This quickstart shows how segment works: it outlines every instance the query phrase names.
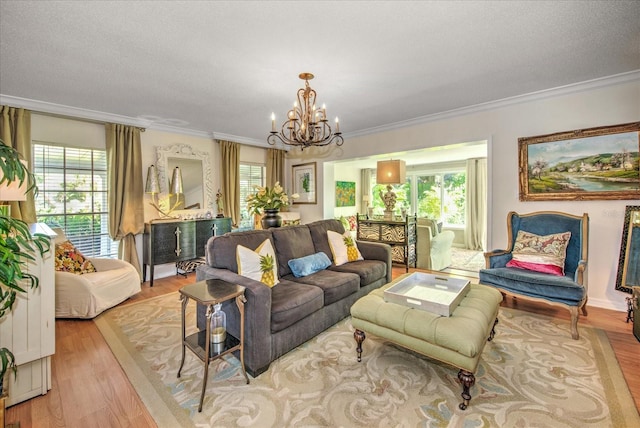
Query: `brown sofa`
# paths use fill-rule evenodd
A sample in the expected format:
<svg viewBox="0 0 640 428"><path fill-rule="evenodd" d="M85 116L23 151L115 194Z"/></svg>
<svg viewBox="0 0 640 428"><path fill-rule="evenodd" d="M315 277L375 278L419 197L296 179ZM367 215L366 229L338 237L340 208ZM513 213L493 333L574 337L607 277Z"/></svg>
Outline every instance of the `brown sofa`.
<svg viewBox="0 0 640 428"><path fill-rule="evenodd" d="M196 277L198 281L213 278L220 279L245 286L245 350L244 355L246 370L254 377L268 369L270 362L305 342L349 315L350 306L358 299L373 290L391 281L391 248L385 244L358 241L356 245L365 259L338 266L332 265L328 268L297 279L292 273L288 265L289 260L323 252L332 260L332 256L327 237L327 230L344 233L344 229L339 220L322 220L310 224L254 231L234 232L211 238L207 244L205 264L198 267ZM270 239L276 254L280 283L270 288L260 282L237 274L236 247L241 245L254 250L266 239ZM234 302L225 302L223 309L227 315L227 327L230 334L237 336L240 330L238 310ZM198 328L205 329L205 308L199 305L197 318Z"/></svg>

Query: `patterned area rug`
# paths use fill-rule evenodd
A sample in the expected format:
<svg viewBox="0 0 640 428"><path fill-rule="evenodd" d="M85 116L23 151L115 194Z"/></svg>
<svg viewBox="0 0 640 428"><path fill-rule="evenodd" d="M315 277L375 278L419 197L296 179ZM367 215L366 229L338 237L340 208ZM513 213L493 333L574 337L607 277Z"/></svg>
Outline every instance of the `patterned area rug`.
<svg viewBox="0 0 640 428"><path fill-rule="evenodd" d="M115 308L100 315L96 323L159 427L195 426L200 427L500 427L640 427L640 419L606 335L602 331L580 326L580 341L570 339L569 322L501 307L496 338L487 344L480 362L469 408L465 411L458 410L461 388L457 381L457 369L428 359L369 335L364 343L362 363L357 363L353 331L349 317L271 364L269 370L246 384L235 358L211 363L202 414L197 411L202 384L203 364L188 351L181 379L176 377L181 357L180 332L180 304L177 293ZM195 303L189 303L187 326L195 326Z"/></svg>
<svg viewBox="0 0 640 428"><path fill-rule="evenodd" d="M480 269L485 267L485 261L483 252L460 248L452 247L452 258L451 265L447 268L452 269L457 269L478 272Z"/></svg>

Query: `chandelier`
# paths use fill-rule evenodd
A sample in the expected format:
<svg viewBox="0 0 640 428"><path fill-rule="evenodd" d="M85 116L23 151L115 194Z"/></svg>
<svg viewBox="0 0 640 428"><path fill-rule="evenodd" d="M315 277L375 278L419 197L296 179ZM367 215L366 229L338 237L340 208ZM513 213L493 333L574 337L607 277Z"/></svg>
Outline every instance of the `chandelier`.
<svg viewBox="0 0 640 428"><path fill-rule="evenodd" d="M278 141L291 146L298 146L302 149L314 146L325 146L335 142L339 146L343 145L344 140L340 131L338 118L335 119L335 132L333 132L326 118L326 109L324 103L321 109L316 109L316 92L309 85L309 80L313 79L314 75L310 73L300 73L299 78L305 81L305 87L298 90L297 99L293 107L287 114L287 118L281 127L280 132L276 131L275 114L271 114L272 129L266 141L271 145L275 145Z"/></svg>

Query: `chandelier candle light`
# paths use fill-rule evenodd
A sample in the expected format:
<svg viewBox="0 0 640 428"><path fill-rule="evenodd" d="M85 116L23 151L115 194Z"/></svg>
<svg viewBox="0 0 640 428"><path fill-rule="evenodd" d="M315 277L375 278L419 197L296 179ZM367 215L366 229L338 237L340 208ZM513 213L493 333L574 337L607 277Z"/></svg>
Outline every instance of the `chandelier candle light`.
<svg viewBox="0 0 640 428"><path fill-rule="evenodd" d="M320 109L316 109L316 92L309 85L309 80L313 79L314 75L310 73L302 73L298 76L305 81L305 87L298 90L297 99L292 109L288 112L286 121L282 124L280 132L276 131L275 113L271 114L272 129L266 141L271 145L275 145L278 141L291 146L298 146L302 149L315 146L325 146L335 142L337 146L341 146L344 141L340 130L338 117L335 121L335 133L331 128L326 117L326 108L324 103Z"/></svg>

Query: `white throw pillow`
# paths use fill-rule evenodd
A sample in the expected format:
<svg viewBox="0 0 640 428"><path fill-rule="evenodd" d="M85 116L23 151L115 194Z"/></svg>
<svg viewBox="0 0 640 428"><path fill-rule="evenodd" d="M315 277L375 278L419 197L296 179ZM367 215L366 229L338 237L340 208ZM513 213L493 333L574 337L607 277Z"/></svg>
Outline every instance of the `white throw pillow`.
<svg viewBox="0 0 640 428"><path fill-rule="evenodd" d="M356 241L352 236L348 230L342 235L333 231L327 231L329 244L332 252L335 266L339 266L351 261L363 260L363 258L357 247Z"/></svg>
<svg viewBox="0 0 640 428"><path fill-rule="evenodd" d="M270 287L279 283L276 256L270 240L266 239L255 251L240 245L237 246L236 256L238 267L238 274L261 282Z"/></svg>

